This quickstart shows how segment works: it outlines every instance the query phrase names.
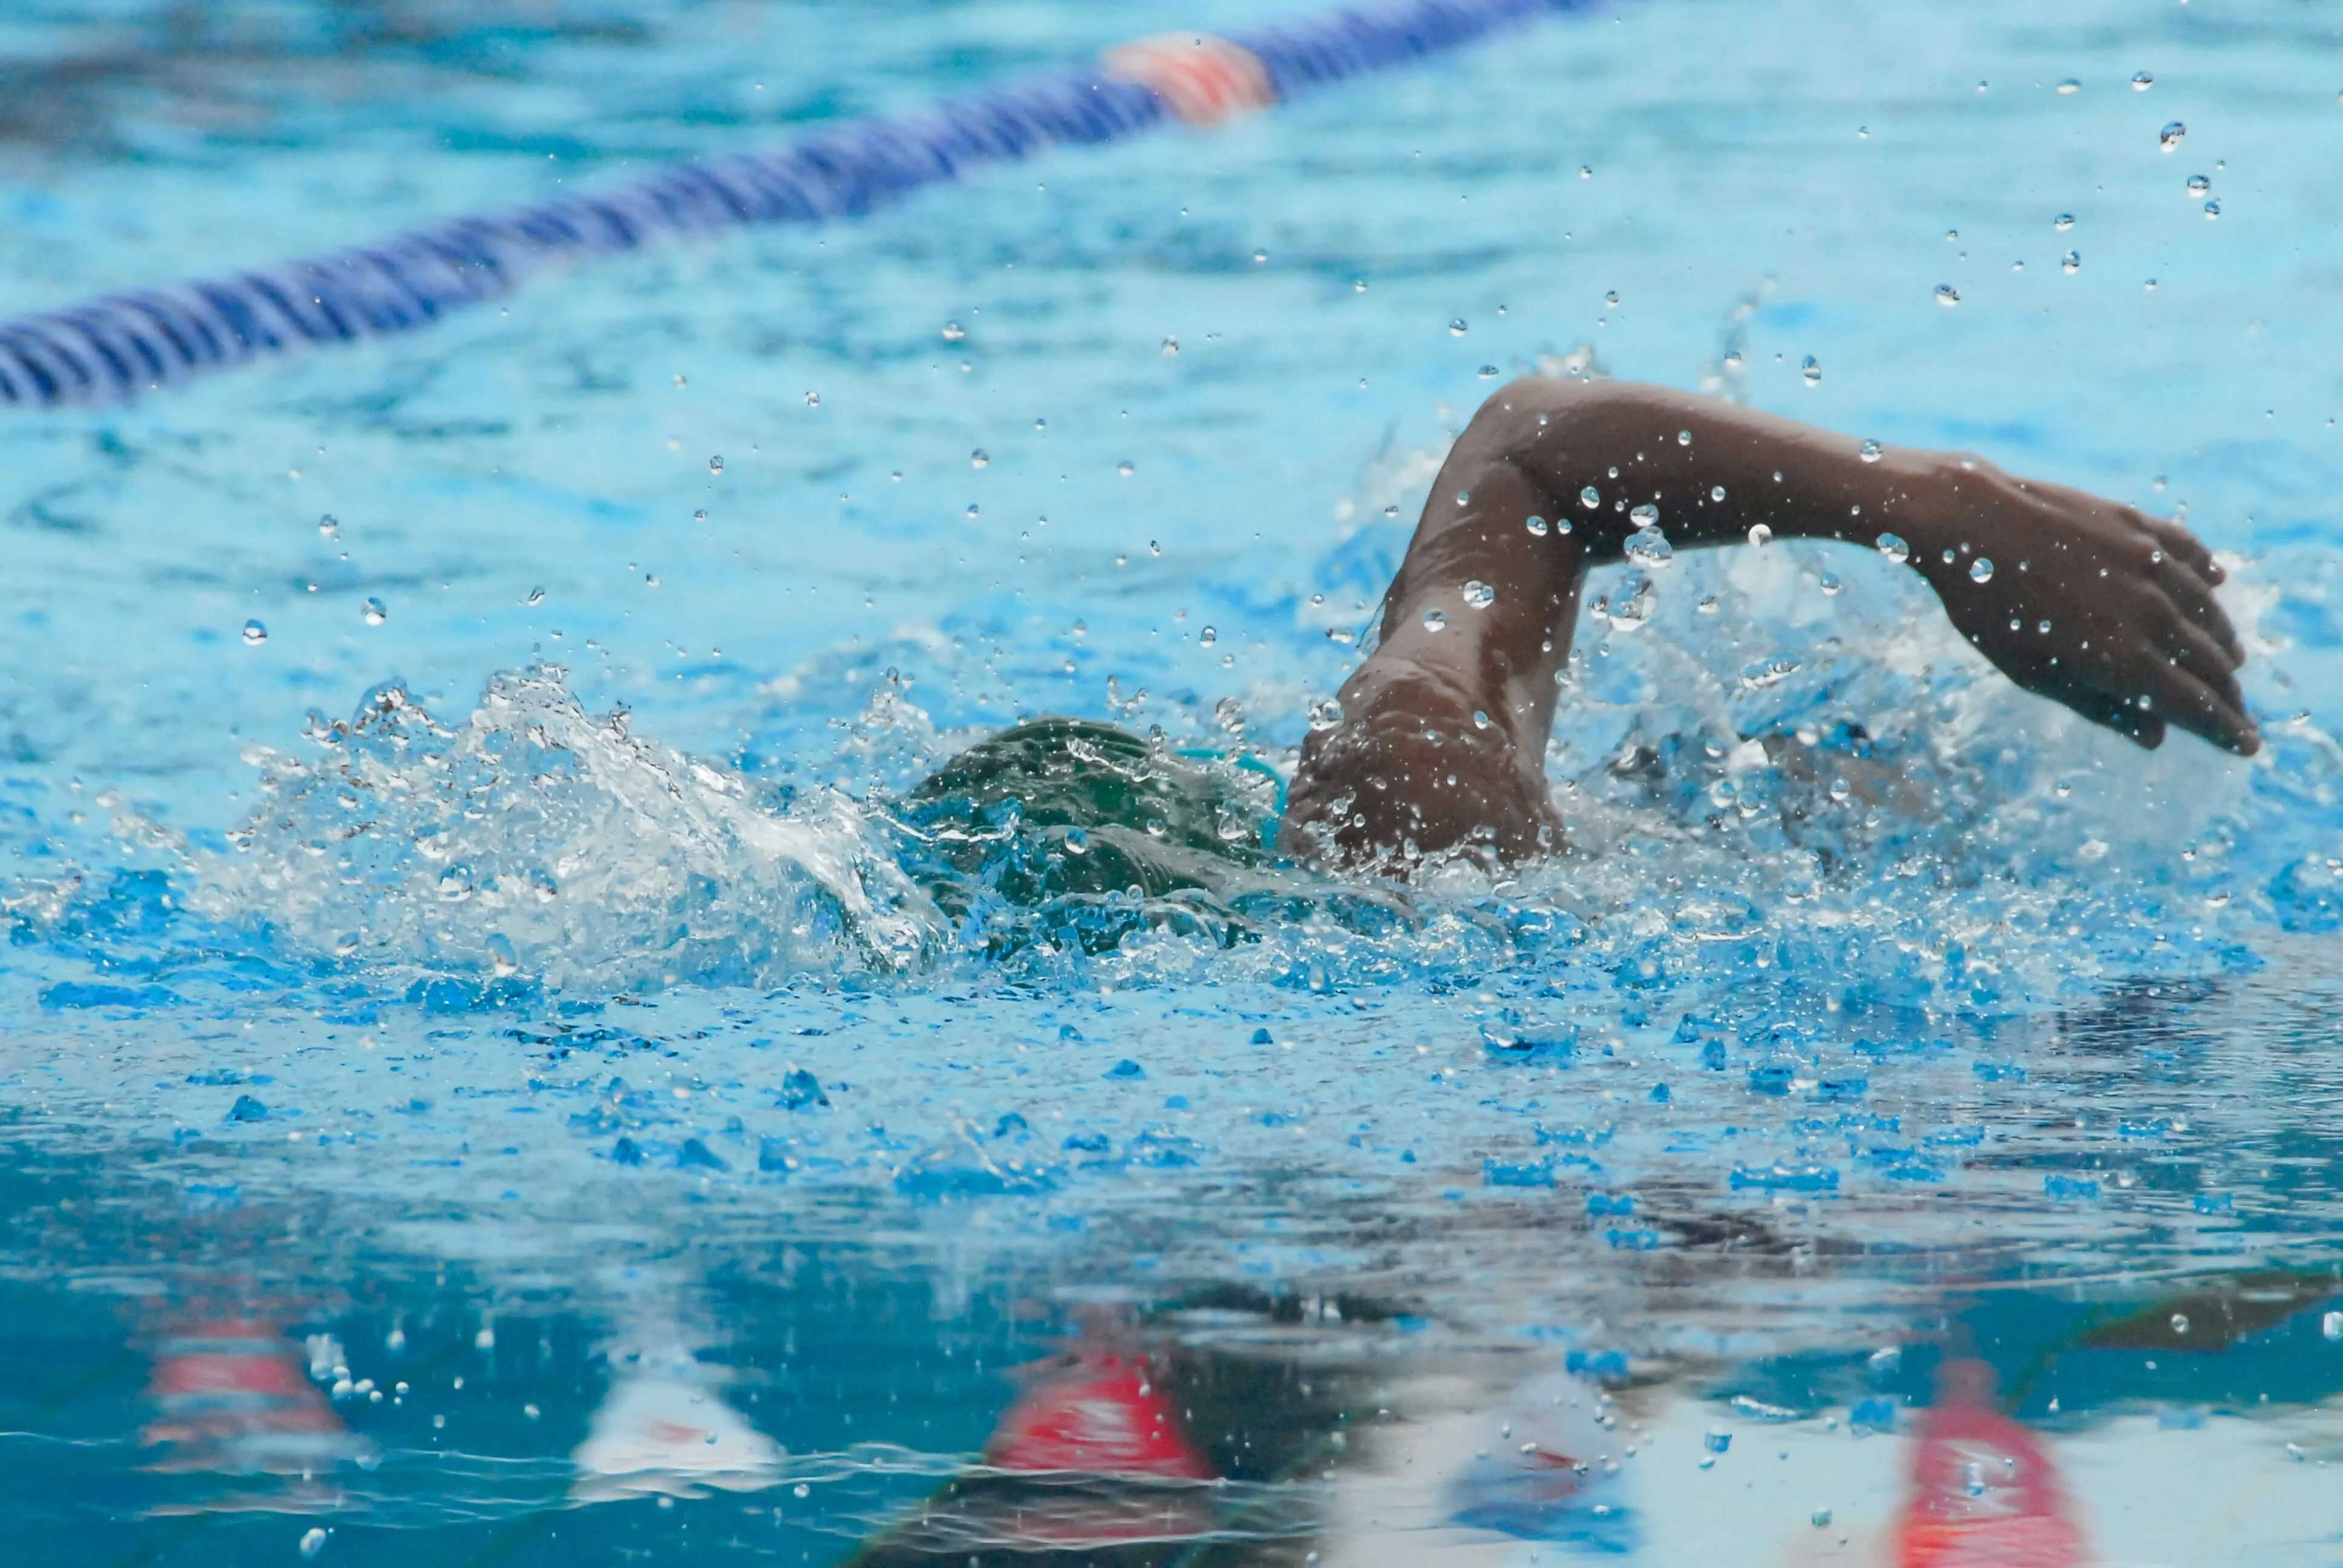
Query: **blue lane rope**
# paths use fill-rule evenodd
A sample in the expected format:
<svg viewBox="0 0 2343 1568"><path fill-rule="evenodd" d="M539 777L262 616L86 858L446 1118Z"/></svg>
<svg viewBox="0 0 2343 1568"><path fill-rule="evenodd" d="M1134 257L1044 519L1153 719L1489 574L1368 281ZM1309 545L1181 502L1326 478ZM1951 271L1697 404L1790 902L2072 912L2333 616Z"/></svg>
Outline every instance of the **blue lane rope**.
<svg viewBox="0 0 2343 1568"><path fill-rule="evenodd" d="M1111 50L1084 70L1047 76L910 116L859 123L767 152L722 156L669 167L610 189L442 222L382 241L229 276L111 294L73 307L0 321L0 404L37 407L120 400L201 373L313 345L419 329L452 311L508 296L526 276L557 264L641 248L657 240L777 221L815 223L857 215L988 164L1020 160L1053 146L1108 143L1175 119L1205 126L1369 72L1413 63L1542 15L1579 9L1592 0L1407 0L1264 29L1239 39L1173 34Z"/></svg>

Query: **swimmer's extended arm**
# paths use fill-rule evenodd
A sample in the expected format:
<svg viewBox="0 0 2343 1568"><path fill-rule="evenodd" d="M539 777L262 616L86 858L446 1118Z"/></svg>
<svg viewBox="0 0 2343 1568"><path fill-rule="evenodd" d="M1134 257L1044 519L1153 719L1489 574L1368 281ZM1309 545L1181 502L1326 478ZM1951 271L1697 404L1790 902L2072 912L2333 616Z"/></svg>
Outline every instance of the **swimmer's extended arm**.
<svg viewBox="0 0 2343 1568"><path fill-rule="evenodd" d="M1890 448L1867 459L1856 439L1650 384L1523 378L1483 406L1447 458L1387 598L1379 647L1342 688L1342 723L1306 742L1286 818L1289 847L1381 862L1483 842L1507 859L1523 858L1556 839L1543 760L1585 568L1621 558L1637 506L1651 504L1674 548L1739 542L1761 523L1777 536L1874 544L1883 532L1900 537L1956 628L2012 679L2150 748L2171 723L2246 755L2259 745L2235 679L2244 654L2212 591L2224 576L2204 546L2180 526L2063 486L2018 479L1970 455ZM1468 601L1471 582L1494 592L1484 607Z"/></svg>

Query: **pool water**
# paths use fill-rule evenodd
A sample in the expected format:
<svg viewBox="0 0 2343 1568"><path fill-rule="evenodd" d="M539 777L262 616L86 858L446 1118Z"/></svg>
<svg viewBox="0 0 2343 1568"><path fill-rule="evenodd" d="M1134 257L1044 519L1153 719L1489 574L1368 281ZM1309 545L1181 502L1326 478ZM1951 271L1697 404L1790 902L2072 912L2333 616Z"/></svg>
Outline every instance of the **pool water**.
<svg viewBox="0 0 2343 1568"><path fill-rule="evenodd" d="M1089 1560L1924 1563L1990 1517L2026 1520L2045 1561L2332 1563L2343 1315L2332 1040L2343 900L2343 633L2326 146L2343 130L2343 42L2319 13L2278 4L1939 7L1665 0L1553 21L1242 121L994 168L850 225L754 232L578 268L417 336L228 373L132 406L0 420L0 1423L6 1523L23 1563ZM1341 683L1448 441L1502 376L1594 364L1894 443L1951 447L2186 518L2227 559L2264 752L2242 762L2183 738L2145 755L2005 686L1944 627L1920 586L1867 552L1780 543L1596 576L1550 762L1574 852L1499 880L1457 869L1402 889L1264 865L1203 898L1003 891L998 859L940 869L912 790L960 749L1021 717L1069 713L1287 770L1313 707ZM27 10L0 23L0 314L274 259L1012 80L1164 27L1257 25L1252 7L380 3Z"/></svg>

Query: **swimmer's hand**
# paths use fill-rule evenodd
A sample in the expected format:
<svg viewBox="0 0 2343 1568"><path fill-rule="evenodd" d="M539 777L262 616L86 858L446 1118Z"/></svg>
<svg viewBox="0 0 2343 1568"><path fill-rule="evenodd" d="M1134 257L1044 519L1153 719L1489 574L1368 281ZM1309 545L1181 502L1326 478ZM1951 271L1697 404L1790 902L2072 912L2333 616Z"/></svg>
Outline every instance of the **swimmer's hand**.
<svg viewBox="0 0 2343 1568"><path fill-rule="evenodd" d="M1915 550L1911 563L1932 584L1955 626L2012 680L2152 749L2173 724L2243 756L2258 750L2260 737L2245 710L2236 673L2246 655L2213 590L2226 577L2204 544L2180 525L2066 486L2016 478L1974 457L1915 453L1903 510Z"/></svg>

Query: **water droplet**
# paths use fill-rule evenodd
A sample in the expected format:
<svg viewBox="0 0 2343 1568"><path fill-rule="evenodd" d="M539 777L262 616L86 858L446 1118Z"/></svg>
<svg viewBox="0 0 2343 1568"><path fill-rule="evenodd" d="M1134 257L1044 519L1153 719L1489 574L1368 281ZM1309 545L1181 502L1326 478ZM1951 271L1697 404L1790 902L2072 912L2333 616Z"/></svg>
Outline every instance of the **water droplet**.
<svg viewBox="0 0 2343 1568"><path fill-rule="evenodd" d="M2321 1326L2324 1337L2330 1342L2343 1341L2343 1311L2331 1311L2323 1315Z"/></svg>
<svg viewBox="0 0 2343 1568"><path fill-rule="evenodd" d="M1695 606L1696 612L1703 615L1713 615L1718 613L1720 608L1718 597L1713 593L1701 596Z"/></svg>
<svg viewBox="0 0 2343 1568"><path fill-rule="evenodd" d="M1631 519L1642 528L1657 527L1659 515L1656 506L1649 503L1635 506L1629 514Z"/></svg>
<svg viewBox="0 0 2343 1568"><path fill-rule="evenodd" d="M1980 584L1987 582L1993 578L1995 569L1993 562L1987 558L1979 557L1972 563L1968 574L1972 580Z"/></svg>
<svg viewBox="0 0 2343 1568"><path fill-rule="evenodd" d="M1478 371L1479 377L1483 379L1494 379L1500 373L1499 368L1492 364L1483 364Z"/></svg>
<svg viewBox="0 0 2343 1568"><path fill-rule="evenodd" d="M2076 219L2071 214L2061 213L2054 220L2054 229L2060 232L2070 230L2075 226Z"/></svg>
<svg viewBox="0 0 2343 1568"><path fill-rule="evenodd" d="M945 341L956 343L965 339L966 330L957 321L948 321L941 328L941 336Z"/></svg>
<svg viewBox="0 0 2343 1568"><path fill-rule="evenodd" d="M304 1558L314 1559L321 1553L327 1543L328 1532L321 1527L312 1527L304 1533L299 1542L299 1552Z"/></svg>
<svg viewBox="0 0 2343 1568"><path fill-rule="evenodd" d="M2144 92L2149 89L2155 81L2152 73L2143 70L2134 74L2130 80L2134 90L2137 92Z"/></svg>
<svg viewBox="0 0 2343 1568"><path fill-rule="evenodd" d="M2201 174L2190 176L2187 182L2187 188L2192 194L2202 195L2208 191L2211 183L2208 176Z"/></svg>
<svg viewBox="0 0 2343 1568"><path fill-rule="evenodd" d="M1581 504L1587 509L1597 509L1601 503L1601 497L1595 487L1590 485L1583 488L1580 494Z"/></svg>
<svg viewBox="0 0 2343 1568"><path fill-rule="evenodd" d="M1459 490L1455 495L1455 504L1460 508L1469 505L1471 497L1469 491Z"/></svg>
<svg viewBox="0 0 2343 1568"><path fill-rule="evenodd" d="M1812 356L1807 356L1802 360L1801 372L1806 384L1811 387L1818 383L1822 377L1822 369L1816 358Z"/></svg>
<svg viewBox="0 0 2343 1568"><path fill-rule="evenodd" d="M1269 253L1264 249L1256 249L1252 256L1253 261L1257 264L1265 263L1269 258Z"/></svg>
<svg viewBox="0 0 2343 1568"><path fill-rule="evenodd" d="M2079 270L2080 258L2078 251L2070 250L2062 257L2061 266L2064 272L2070 275Z"/></svg>
<svg viewBox="0 0 2343 1568"><path fill-rule="evenodd" d="M1549 526L1544 518L1532 513L1526 519L1525 525L1528 532L1536 537L1545 537L1549 531Z"/></svg>
<svg viewBox="0 0 2343 1568"><path fill-rule="evenodd" d="M1956 289L1949 284L1941 284L1936 286L1934 292L1936 302L1941 306L1948 308L1957 306L1962 298Z"/></svg>
<svg viewBox="0 0 2343 1568"><path fill-rule="evenodd" d="M1424 611L1421 621L1427 631L1435 633L1443 630L1447 624L1447 618L1443 611L1437 608L1431 608Z"/></svg>
<svg viewBox="0 0 2343 1568"><path fill-rule="evenodd" d="M1462 337L1469 330L1466 321L1462 317L1452 319L1448 326L1452 336Z"/></svg>
<svg viewBox="0 0 2343 1568"><path fill-rule="evenodd" d="M970 503L965 510L965 517L972 521L980 517L980 506L975 503Z"/></svg>
<svg viewBox="0 0 2343 1568"><path fill-rule="evenodd" d="M1747 531L1748 543L1753 547L1761 548L1768 544L1774 537L1774 532L1769 526L1761 522L1754 525Z"/></svg>
<svg viewBox="0 0 2343 1568"><path fill-rule="evenodd" d="M1723 502L1726 498L1726 490L1722 485L1712 486L1709 495L1711 502Z"/></svg>
<svg viewBox="0 0 2343 1568"><path fill-rule="evenodd" d="M1344 712L1338 699L1331 698L1313 704L1309 710L1309 724L1312 730L1322 732L1334 729L1342 723Z"/></svg>
<svg viewBox="0 0 2343 1568"><path fill-rule="evenodd" d="M980 448L972 451L970 457L971 467L978 469L982 469L988 467L990 460L988 453Z"/></svg>
<svg viewBox="0 0 2343 1568"><path fill-rule="evenodd" d="M703 508L694 510L693 520L698 521L706 521L709 514Z"/></svg>
<svg viewBox="0 0 2343 1568"><path fill-rule="evenodd" d="M2078 92L2081 85L2077 79L2068 78L2058 82L2056 91L2062 95L2072 95Z"/></svg>
<svg viewBox="0 0 2343 1568"><path fill-rule="evenodd" d="M2048 635L2053 628L2053 622L2046 618L2037 623L2037 633L2041 635Z"/></svg>
<svg viewBox="0 0 2343 1568"><path fill-rule="evenodd" d="M532 588L525 599L525 605L531 608L540 605L546 598L546 590L540 587Z"/></svg>
<svg viewBox="0 0 2343 1568"><path fill-rule="evenodd" d="M2203 209L2204 215L2208 220L2217 219L2220 214L2220 206L2217 200L2207 200L2204 205Z"/></svg>
<svg viewBox="0 0 2343 1568"><path fill-rule="evenodd" d="M721 475L724 470L724 460L720 455L709 457L709 471L713 475Z"/></svg>
<svg viewBox="0 0 2343 1568"><path fill-rule="evenodd" d="M1893 533L1882 533L1876 537L1875 544L1879 553L1892 562L1897 564L1905 564L1909 558L1910 552L1908 543L1901 537Z"/></svg>
<svg viewBox="0 0 2343 1568"><path fill-rule="evenodd" d="M1494 601L1494 590L1488 585L1476 579L1468 581L1463 585L1462 595L1466 605L1473 609L1484 609Z"/></svg>
<svg viewBox="0 0 2343 1568"><path fill-rule="evenodd" d="M2173 121L2165 126L2159 134L2159 146L2161 151L2167 154L2175 151L2185 138L2187 132L2186 125L2179 121Z"/></svg>
<svg viewBox="0 0 2343 1568"><path fill-rule="evenodd" d="M1814 1508L1810 1517L1812 1525L1816 1528L1825 1528L1831 1524L1834 1517L1832 1509L1826 1506Z"/></svg>
<svg viewBox="0 0 2343 1568"><path fill-rule="evenodd" d="M1818 585L1822 593L1826 597L1834 597L1840 592L1843 586L1840 579L1833 573L1825 570L1819 577Z"/></svg>
<svg viewBox="0 0 2343 1568"><path fill-rule="evenodd" d="M520 967L512 943L502 934L491 934L486 944L493 973L500 979L516 974Z"/></svg>
<svg viewBox="0 0 2343 1568"><path fill-rule="evenodd" d="M792 1489L792 1495L799 1499L804 1499L809 1496L809 1486L804 1483L799 1483Z"/></svg>
<svg viewBox="0 0 2343 1568"><path fill-rule="evenodd" d="M332 514L325 514L318 518L317 530L320 536L329 539L337 537L339 527L338 521Z"/></svg>
<svg viewBox="0 0 2343 1568"><path fill-rule="evenodd" d="M1135 465L1131 461L1126 459L1118 464L1117 471L1119 476L1126 478L1133 476L1135 472Z"/></svg>
<svg viewBox="0 0 2343 1568"><path fill-rule="evenodd" d="M809 407L820 407L821 400L820 395L817 390L809 389L804 395L805 405Z"/></svg>
<svg viewBox="0 0 2343 1568"><path fill-rule="evenodd" d="M1177 337L1168 336L1161 340L1161 352L1167 357L1176 357L1180 351L1180 344Z"/></svg>
<svg viewBox="0 0 2343 1568"><path fill-rule="evenodd" d="M1486 729L1491 722L1487 714L1484 710L1475 709L1473 715L1473 721L1476 729Z"/></svg>
<svg viewBox="0 0 2343 1568"><path fill-rule="evenodd" d="M387 610L380 598L370 597L364 600L362 608L362 618L367 626L380 626L387 618Z"/></svg>
<svg viewBox="0 0 2343 1568"><path fill-rule="evenodd" d="M460 902L469 898L474 890L474 875L468 865L458 863L448 867L438 879L438 894L445 901Z"/></svg>
<svg viewBox="0 0 2343 1568"><path fill-rule="evenodd" d="M1217 640L1217 628L1208 625L1202 628L1199 635L1200 646L1213 646Z"/></svg>
<svg viewBox="0 0 2343 1568"><path fill-rule="evenodd" d="M2187 1335L2190 1329L2190 1321L2185 1314L2175 1312L2170 1319L2170 1326L2176 1335Z"/></svg>
<svg viewBox="0 0 2343 1568"><path fill-rule="evenodd" d="M245 624L242 630L243 640L247 646L256 647L265 644L269 635L264 624L256 619L248 619Z"/></svg>
<svg viewBox="0 0 2343 1568"><path fill-rule="evenodd" d="M1723 1428L1711 1427L1706 1432L1704 1441L1704 1446L1710 1453L1722 1454L1729 1451L1733 1435Z"/></svg>
<svg viewBox="0 0 2343 1568"><path fill-rule="evenodd" d="M1673 561L1673 547L1655 524L1649 522L1628 538L1624 548L1626 559L1648 569L1657 570L1670 566Z"/></svg>
<svg viewBox="0 0 2343 1568"><path fill-rule="evenodd" d="M1572 534L1574 526L1572 520L1565 517L1555 519L1554 529L1557 534L1566 536Z"/></svg>
<svg viewBox="0 0 2343 1568"><path fill-rule="evenodd" d="M1594 172L1590 166L1582 166L1579 175L1582 179L1591 179Z"/></svg>

